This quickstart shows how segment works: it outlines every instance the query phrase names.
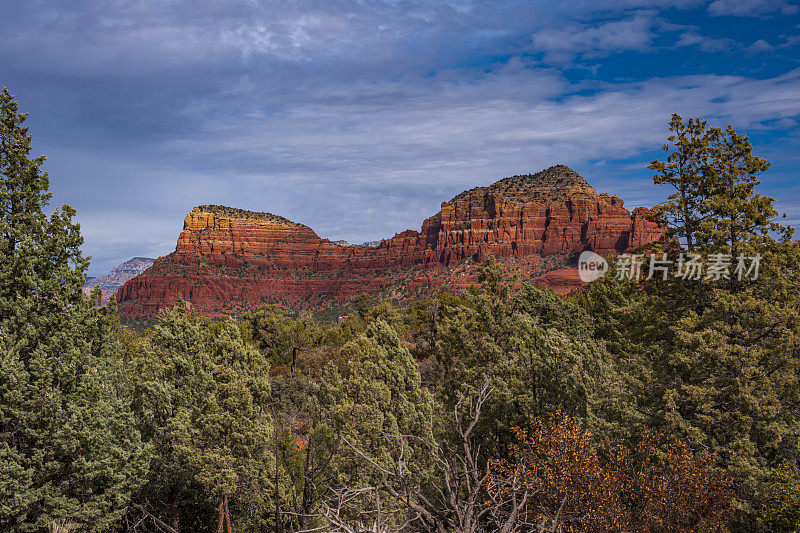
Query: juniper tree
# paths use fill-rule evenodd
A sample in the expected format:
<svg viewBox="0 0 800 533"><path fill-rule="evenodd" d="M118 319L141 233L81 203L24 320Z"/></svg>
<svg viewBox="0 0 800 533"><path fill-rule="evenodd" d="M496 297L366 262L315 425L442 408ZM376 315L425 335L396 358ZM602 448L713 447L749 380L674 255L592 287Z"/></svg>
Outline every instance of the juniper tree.
<svg viewBox="0 0 800 533"><path fill-rule="evenodd" d="M48 216L44 213L51 197L47 172L42 171L44 156L31 158L31 138L24 123L28 115L20 113L11 93L5 87L0 94L0 298L0 486L4 495L0 507L0 530L40 531L61 520L78 524L84 531L108 530L121 515L131 493L145 473L147 456L134 425L128 398L118 384L128 381L120 358L121 347L113 334L113 322L84 297L82 291L88 260L81 255L80 226L72 220L76 212L66 204Z"/></svg>
<svg viewBox="0 0 800 533"><path fill-rule="evenodd" d="M384 470L390 470L396 466L396 450L410 464L420 480L426 476L428 459L420 439L431 440L433 430L433 397L421 387L420 374L415 360L390 326L381 319L367 327L366 334L358 337L342 348L346 362L341 370L329 367L322 381L319 396L320 409L324 411L339 441L340 456L336 462L337 478L328 482L329 492L326 496L336 497L336 490L354 491L362 505L375 506L388 516L405 509L401 502L383 493L361 492L369 487L379 487L387 479ZM358 509L350 509L357 514Z"/></svg>
<svg viewBox="0 0 800 533"><path fill-rule="evenodd" d="M449 408L463 398L474 397L486 375L495 389L484 410L486 414L479 430L489 437L482 448L488 453L495 453L494 446L507 446L513 438L511 427L525 424L528 419L559 409L578 418L598 434L613 430L618 418L627 415L618 408L623 391L609 355L602 345L592 339L592 323L588 315L577 306L558 297L549 289L526 284L519 291L513 292L515 278L504 276L501 265L490 256L480 273L481 286L470 289L446 311L441 330L441 350L444 354L445 376L440 386L441 395Z"/></svg>
<svg viewBox="0 0 800 533"><path fill-rule="evenodd" d="M270 508L274 507L272 483L269 473L275 469L274 454L270 445L273 430L268 404L270 396L269 365L257 349L244 343L239 330L231 318L222 322L209 340L208 349L211 364L209 370L211 380L204 389L204 394L189 412L191 425L182 425L183 436L179 441L178 452L195 470L195 479L203 487L208 498L222 505L227 513L230 502L237 506L231 511L241 524L256 530L263 529L271 516Z"/></svg>
<svg viewBox="0 0 800 533"><path fill-rule="evenodd" d="M244 343L239 328L229 319L210 328L180 305L162 314L145 342L138 362L137 409L143 433L154 448L152 472L148 483L138 495L139 510L166 523L176 532L206 528L229 503L231 519L245 521L256 528L261 526L271 508L271 486L267 474L274 466L270 447L272 428L267 407L270 391L268 363L256 349ZM145 501L155 503L151 509L142 509Z"/></svg>
<svg viewBox="0 0 800 533"><path fill-rule="evenodd" d="M358 337L342 348L343 356L347 362L341 371L329 367L323 382L321 396L333 421L345 436L372 444L380 443L383 434L395 435L402 434L429 435L431 431L433 405L431 396L422 388L417 364L406 347L402 345L395 331L383 321L379 320L367 328L366 334Z"/></svg>
<svg viewBox="0 0 800 533"><path fill-rule="evenodd" d="M149 502L148 513L166 523L174 530L201 527L213 518L213 505L207 503L200 486L195 480L196 468L177 454L181 439L185 438L186 424L191 424L190 411L206 393L211 380L210 371L211 364L200 320L179 305L161 313L152 329L145 337L139 354L135 357L136 387L134 407L142 436L152 448L153 454L148 480L136 496L135 503L139 505Z"/></svg>
<svg viewBox="0 0 800 533"><path fill-rule="evenodd" d="M242 318L243 323L247 325L252 344L259 348L268 359L273 367L279 366L293 369L297 363L298 352L309 346L313 346L320 335L320 331L309 317L291 318L284 309L276 305L267 305L257 310L246 313Z"/></svg>
<svg viewBox="0 0 800 533"><path fill-rule="evenodd" d="M758 502L759 508L756 523L767 531L795 532L800 528L800 468L797 463L787 461L774 469L766 480Z"/></svg>

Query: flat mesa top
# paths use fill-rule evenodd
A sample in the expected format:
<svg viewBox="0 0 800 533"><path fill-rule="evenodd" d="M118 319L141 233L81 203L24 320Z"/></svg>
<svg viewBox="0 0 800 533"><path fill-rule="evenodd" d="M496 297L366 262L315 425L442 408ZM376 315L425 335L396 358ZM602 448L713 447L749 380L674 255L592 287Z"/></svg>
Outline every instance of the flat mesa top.
<svg viewBox="0 0 800 533"><path fill-rule="evenodd" d="M275 222L285 225L300 227L305 227L303 224L297 223L283 217L267 212L258 212L218 205L201 205L192 209L192 212L206 213L210 213L221 216L225 216L230 218L260 220Z"/></svg>
<svg viewBox="0 0 800 533"><path fill-rule="evenodd" d="M515 198L535 200L546 200L563 199L577 193L585 194L589 196L597 196L597 192L586 181L581 175L565 165L556 165L535 174L518 175L502 179L486 187L477 187L461 193L454 197L451 201L456 201L477 194L490 194Z"/></svg>
<svg viewBox="0 0 800 533"><path fill-rule="evenodd" d="M449 203L465 199L488 195L501 196L514 203L525 203L529 202L546 203L567 199L575 195L584 195L590 197L598 197L598 193L586 181L581 175L565 165L556 165L534 174L518 175L502 179L486 187L477 187L463 192L454 197ZM244 219L268 222L298 228L307 226L268 212L258 212L218 205L203 205L193 208L192 213L209 213L219 216L235 219Z"/></svg>

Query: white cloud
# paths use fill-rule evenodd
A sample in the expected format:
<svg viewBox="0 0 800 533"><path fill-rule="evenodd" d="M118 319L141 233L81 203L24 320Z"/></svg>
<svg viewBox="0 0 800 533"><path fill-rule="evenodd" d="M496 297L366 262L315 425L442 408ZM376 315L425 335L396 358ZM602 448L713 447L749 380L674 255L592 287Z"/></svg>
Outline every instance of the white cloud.
<svg viewBox="0 0 800 533"><path fill-rule="evenodd" d="M620 52L667 52L679 57L724 73L726 65L694 51L746 53L743 44L706 34L715 21L704 14L694 27L669 23L671 10L709 5L706 0L578 0L574 2L394 1L301 0L284 4L249 0L146 2L92 0L72 10L49 0L10 3L0 21L2 73L28 83L22 109L30 110L36 149L48 154L56 199L77 207L95 266L104 270L133 255L156 255L171 252L184 215L194 204L219 203L274 212L310 225L323 236L361 242L415 227L455 193L508 175L538 170L560 161L583 171L599 190L622 194L631 203L652 203L658 195L639 163L622 168L619 159L636 158L663 142L669 113L696 114L752 132L782 129L788 149L779 155L786 161L797 153L800 70L770 78L767 70L755 77L702 75L653 78L661 67L648 65L639 57L630 65L602 59ZM717 0L708 8L714 15L786 13L793 7L784 2ZM769 41L780 48L797 44L793 36L768 36L750 45L749 53L769 52ZM29 108L37 96L40 108Z"/></svg>
<svg viewBox="0 0 800 533"><path fill-rule="evenodd" d="M733 123L739 130L751 133L768 128L795 128L800 112L800 69L766 80L737 76L688 76L601 85L594 94L582 94L583 85L568 85L558 73L517 64L468 82L459 76L368 84L328 86L318 94L307 94L307 104L286 107L280 114L238 114L240 101L257 108L258 86L241 88L229 98L211 99L185 112L197 127L152 149L146 164L128 160L129 168L116 167L124 185L100 207L91 202L79 211L89 249L94 251L99 265L113 266L126 250L136 250L129 255L158 255L171 252L184 215L194 204L217 203L276 213L311 226L323 237L359 242L390 236L406 228L418 229L423 219L437 212L440 202L465 189L518 173L533 172L559 162L578 168L598 190L622 195L630 206L657 202L661 194L645 173L594 167L593 161L634 158L661 145L666 135L666 123L671 112L708 117L715 124ZM85 167L109 164L118 154L108 154L108 161L86 156ZM154 212L137 215L124 207L133 201ZM135 176L148 177L139 188Z"/></svg>
<svg viewBox="0 0 800 533"><path fill-rule="evenodd" d="M752 55L770 52L776 48L763 39L759 39L752 44L747 48L747 53Z"/></svg>
<svg viewBox="0 0 800 533"><path fill-rule="evenodd" d="M778 12L784 15L791 15L800 12L800 7L785 0L715 0L709 5L708 10L711 15L721 16L722 15L729 15L751 17L757 17Z"/></svg>
<svg viewBox="0 0 800 533"><path fill-rule="evenodd" d="M679 39L676 44L677 47L686 46L696 47L704 52L712 53L719 52L728 52L740 48L740 45L731 39L727 38L713 38L709 36L702 35L693 30L689 30L681 34Z"/></svg>
<svg viewBox="0 0 800 533"><path fill-rule="evenodd" d="M220 179L238 191L239 207L273 211L312 226L323 236L359 242L387 236L408 227L418 228L422 220L437 211L439 202L464 189L491 182L493 178L538 170L559 162L580 168L600 159L620 160L660 146L666 134L666 123L671 112L704 116L720 126L732 121L741 131L760 131L767 121L795 120L800 114L800 69L772 79L762 80L737 76L688 76L606 85L597 94L553 97L568 92L555 74L519 68L469 83L418 81L416 92L391 104L358 103L371 101L376 92L395 93L396 86L359 87L352 101L297 106L278 116L249 120L223 115L219 108L198 134L163 146L167 153L231 163ZM605 183L609 193L630 191L635 199L655 201L660 193L648 183L626 183L622 175L613 184ZM531 93L510 90L516 86L528 87ZM243 168L241 162L253 158L258 162ZM231 198L222 191L217 198Z"/></svg>
<svg viewBox="0 0 800 533"><path fill-rule="evenodd" d="M650 47L656 35L652 28L654 24L653 14L649 12L640 12L625 19L593 24L573 24L560 28L548 28L533 34L531 40L533 50L545 52L545 60L551 63L563 63L571 61L575 55L582 55L587 58L598 57L614 52L633 50L644 51Z"/></svg>

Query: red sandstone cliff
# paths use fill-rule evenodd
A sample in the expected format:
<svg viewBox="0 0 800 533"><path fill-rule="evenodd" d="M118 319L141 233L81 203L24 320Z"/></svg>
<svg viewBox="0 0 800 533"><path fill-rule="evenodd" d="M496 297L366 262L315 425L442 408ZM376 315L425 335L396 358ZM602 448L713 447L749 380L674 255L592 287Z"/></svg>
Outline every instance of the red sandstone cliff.
<svg viewBox="0 0 800 533"><path fill-rule="evenodd" d="M491 186L471 189L442 204L440 212L424 221L420 232L407 230L381 242L378 246L345 246L320 238L311 228L268 213L258 213L217 206L197 206L187 216L174 254L158 260L148 271L124 284L116 294L122 314L151 315L183 298L199 311L211 315L242 312L272 301L292 307L314 307L395 285L414 290L453 281L453 267L467 260L481 261L489 254L515 261L515 267L523 276L559 286L559 278L566 286L576 284L568 271L545 277L546 272L564 265L545 259L550 256L566 256L588 249L601 253L618 252L654 241L663 231L646 219L647 209L626 210L620 198L597 193L580 175L561 164L534 175L515 176L498 181ZM458 275L469 280L468 271Z"/></svg>
<svg viewBox="0 0 800 533"><path fill-rule="evenodd" d="M84 293L89 296L95 288L101 288L101 303L106 304L111 295L115 294L120 287L128 280L140 274L152 265L155 260L150 258L140 257L135 257L115 267L106 275L97 277L87 280L83 288Z"/></svg>

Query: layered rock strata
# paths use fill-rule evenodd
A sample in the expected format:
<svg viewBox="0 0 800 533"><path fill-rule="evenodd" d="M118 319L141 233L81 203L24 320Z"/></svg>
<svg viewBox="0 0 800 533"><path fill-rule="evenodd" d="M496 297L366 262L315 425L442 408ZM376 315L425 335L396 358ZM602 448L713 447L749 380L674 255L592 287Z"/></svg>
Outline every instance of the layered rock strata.
<svg viewBox="0 0 800 533"><path fill-rule="evenodd" d="M649 210L640 207L629 213L620 197L597 193L579 174L561 164L533 175L508 177L489 186L471 189L442 204L439 212L423 222L421 231L406 230L376 245L344 245L321 238L310 228L269 213L259 213L219 206L197 206L187 216L174 253L160 259L143 274L127 282L116 294L123 314L150 316L182 299L201 312L210 315L237 313L273 302L296 308L315 308L334 300L345 300L362 293L378 291L393 285L430 288L441 282L451 282L455 265L481 262L490 253L505 260L514 259L522 276L535 279L564 264L545 259L551 256L565 258L587 249L600 253L619 252L647 244L661 237L664 231L646 218ZM571 273L561 273L539 279L572 280L564 287L576 285Z"/></svg>

